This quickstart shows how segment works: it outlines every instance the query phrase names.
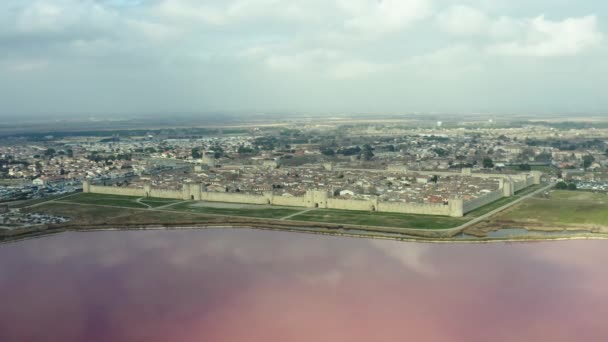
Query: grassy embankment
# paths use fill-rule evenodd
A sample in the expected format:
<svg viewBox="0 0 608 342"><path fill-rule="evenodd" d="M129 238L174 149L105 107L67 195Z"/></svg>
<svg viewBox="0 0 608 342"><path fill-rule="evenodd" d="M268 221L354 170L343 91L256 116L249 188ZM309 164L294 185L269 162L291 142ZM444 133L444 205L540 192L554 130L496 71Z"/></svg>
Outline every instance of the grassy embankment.
<svg viewBox="0 0 608 342"><path fill-rule="evenodd" d="M171 207L172 210L183 211L194 213L217 215L246 217L259 218L278 219L301 212L304 209L296 208L272 207L265 206L245 205L242 207L227 207L225 208L213 206L204 206L199 203L183 202Z"/></svg>
<svg viewBox="0 0 608 342"><path fill-rule="evenodd" d="M407 214L371 212L338 210L330 210L320 209L299 214L290 218L289 220L311 222L324 222L340 224L349 224L371 226L378 226L400 228L431 229L445 229L457 227L469 220L440 216L417 215Z"/></svg>

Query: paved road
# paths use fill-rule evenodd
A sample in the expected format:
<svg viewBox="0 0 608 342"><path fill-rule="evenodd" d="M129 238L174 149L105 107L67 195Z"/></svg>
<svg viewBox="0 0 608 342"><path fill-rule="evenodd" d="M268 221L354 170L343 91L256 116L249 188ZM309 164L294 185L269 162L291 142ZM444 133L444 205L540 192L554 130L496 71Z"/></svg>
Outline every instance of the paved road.
<svg viewBox="0 0 608 342"><path fill-rule="evenodd" d="M519 203L540 193L548 190L552 188L555 184L552 183L542 188L524 196L516 200L494 210L488 213L474 219L458 227L453 229L463 229L469 227L485 220L496 214L505 210Z"/></svg>

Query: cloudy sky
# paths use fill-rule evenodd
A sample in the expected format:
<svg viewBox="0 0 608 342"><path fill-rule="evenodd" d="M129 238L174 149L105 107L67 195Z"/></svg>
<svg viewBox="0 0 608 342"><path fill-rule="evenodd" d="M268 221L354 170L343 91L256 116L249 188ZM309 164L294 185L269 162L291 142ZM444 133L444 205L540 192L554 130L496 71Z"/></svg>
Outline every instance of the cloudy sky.
<svg viewBox="0 0 608 342"><path fill-rule="evenodd" d="M571 112L608 113L608 2L600 0L200 0L1 0L0 5L0 116L36 113L86 114L95 113L234 112L389 113L432 112L566 113Z"/></svg>

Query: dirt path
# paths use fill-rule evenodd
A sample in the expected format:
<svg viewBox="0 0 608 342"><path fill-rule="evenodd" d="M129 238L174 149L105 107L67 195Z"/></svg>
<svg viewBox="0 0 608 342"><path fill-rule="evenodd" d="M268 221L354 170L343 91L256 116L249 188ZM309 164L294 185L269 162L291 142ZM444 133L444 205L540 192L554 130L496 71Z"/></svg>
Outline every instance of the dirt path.
<svg viewBox="0 0 608 342"><path fill-rule="evenodd" d="M313 208L305 210L289 215L282 218L279 219L281 220L287 220L298 215L308 213L308 212L316 210L316 208Z"/></svg>
<svg viewBox="0 0 608 342"><path fill-rule="evenodd" d="M39 202L31 205L20 208L18 209L24 209L31 208L43 205L51 202L60 201L67 198L74 196L81 193L73 193L64 196L52 199L50 199L46 201Z"/></svg>
<svg viewBox="0 0 608 342"><path fill-rule="evenodd" d="M145 203L141 202L144 197L140 197L142 198L138 198L135 202L139 204L143 205L147 207L147 209L152 209L152 206L149 205Z"/></svg>
<svg viewBox="0 0 608 342"><path fill-rule="evenodd" d="M175 202L153 208L153 210L157 210L160 209L160 210L169 208L175 205L182 203L184 203L184 201L177 201ZM192 202L190 201L189 201L187 202Z"/></svg>

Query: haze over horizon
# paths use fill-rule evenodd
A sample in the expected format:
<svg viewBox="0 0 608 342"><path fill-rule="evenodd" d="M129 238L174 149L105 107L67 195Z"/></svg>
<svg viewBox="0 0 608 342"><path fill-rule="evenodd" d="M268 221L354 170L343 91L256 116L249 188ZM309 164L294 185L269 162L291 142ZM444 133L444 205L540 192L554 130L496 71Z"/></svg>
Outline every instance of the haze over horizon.
<svg viewBox="0 0 608 342"><path fill-rule="evenodd" d="M0 119L28 114L51 115L55 113L84 117L86 113L257 112L368 113L446 112L551 113L588 113L595 115L608 112L608 98L603 94L608 85L608 3L596 0L569 1L565 0L513 1L485 0L206 0L4 0L0 7Z"/></svg>

